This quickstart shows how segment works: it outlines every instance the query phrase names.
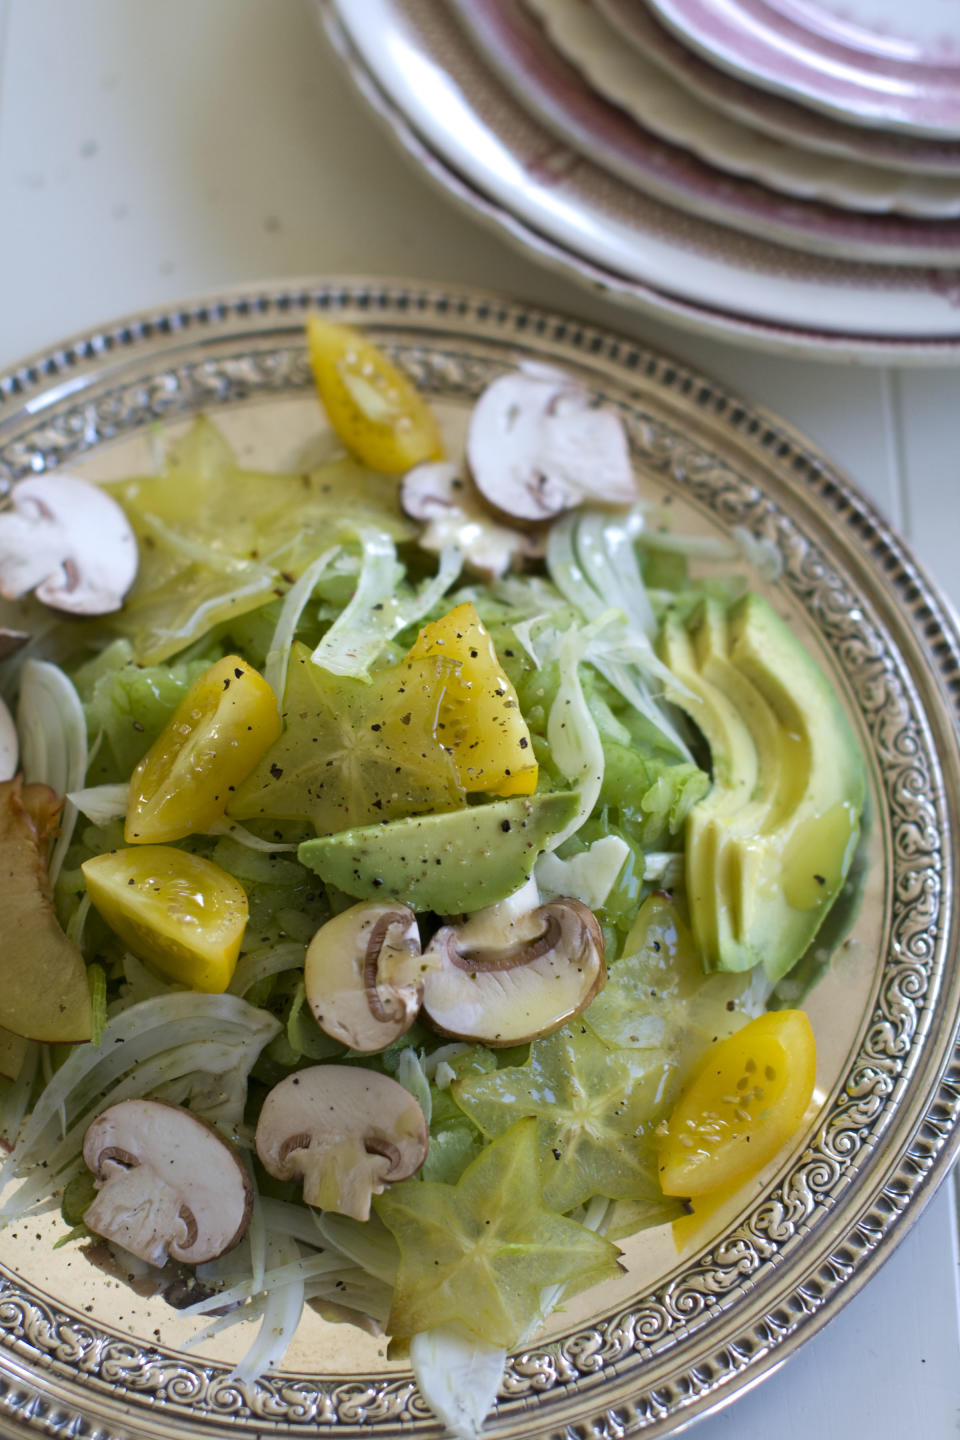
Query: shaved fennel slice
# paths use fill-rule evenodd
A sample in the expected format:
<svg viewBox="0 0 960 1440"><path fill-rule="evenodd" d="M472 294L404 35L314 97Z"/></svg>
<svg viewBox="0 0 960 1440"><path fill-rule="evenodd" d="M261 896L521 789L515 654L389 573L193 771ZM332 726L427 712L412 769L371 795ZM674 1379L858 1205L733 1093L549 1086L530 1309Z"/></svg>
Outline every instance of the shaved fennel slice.
<svg viewBox="0 0 960 1440"><path fill-rule="evenodd" d="M341 1272L344 1268L343 1258L336 1253L318 1252L302 1258L293 1237L270 1231L266 1239L267 1263L259 1279L252 1275L228 1288L208 1296L183 1309L180 1313L186 1316L200 1315L253 1298L256 1294L281 1288L292 1282L303 1283L306 1279L332 1272ZM278 1241L293 1249L286 1259L278 1263L276 1253Z"/></svg>
<svg viewBox="0 0 960 1440"><path fill-rule="evenodd" d="M67 799L75 808L95 825L103 826L114 820L125 818L129 804L129 784L105 784L71 791L67 795ZM240 824L225 817L210 825L206 830L198 833L228 836L248 848L263 853L293 852L298 848L296 844L278 842L257 836Z"/></svg>
<svg viewBox="0 0 960 1440"><path fill-rule="evenodd" d="M43 1146L44 1160L28 1170L26 1179L0 1210L2 1219L14 1218L30 1209L49 1192L52 1183L60 1183L67 1172L78 1164L84 1134L91 1120L108 1106L146 1094L178 1104L189 1102L194 1112L213 1122L224 1119L224 1112L228 1112L230 1129L243 1104L243 1095L234 1092L246 1090L246 1077L253 1060L229 1040L214 1042L195 1038L138 1066L110 1089L107 1095L79 1113L59 1143ZM241 1083L212 1090L208 1083L209 1104L202 1103L203 1088L212 1073L220 1077L242 1072ZM200 1063L212 1068L202 1071L197 1068Z"/></svg>
<svg viewBox="0 0 960 1440"><path fill-rule="evenodd" d="M263 1289L267 1264L268 1244L268 1231L263 1211L262 1200L259 1194L251 1156L244 1157L250 1183L252 1202L251 1217L246 1236L250 1259L250 1277L255 1293Z"/></svg>
<svg viewBox="0 0 960 1440"><path fill-rule="evenodd" d="M604 904L619 875L631 848L621 836L607 835L595 841L584 851L565 860L550 852L543 853L536 863L534 872L542 902L566 896L578 900L594 911Z"/></svg>
<svg viewBox="0 0 960 1440"><path fill-rule="evenodd" d="M639 542L644 548L724 564L746 561L765 580L774 582L783 574L783 557L775 542L767 537L754 535L747 527L740 525L732 527L729 537L680 535L664 530L643 531L637 535Z"/></svg>
<svg viewBox="0 0 960 1440"><path fill-rule="evenodd" d="M598 629L605 623L605 616L583 628L572 627L563 636L559 645L558 661L562 678L549 712L547 723L547 738L556 767L579 792L580 798L576 815L561 831L551 837L546 848L551 852L579 829L591 813L601 790L605 765L605 757L597 724L586 702L579 675L579 666Z"/></svg>
<svg viewBox="0 0 960 1440"><path fill-rule="evenodd" d="M75 688L65 673L53 663L30 659L23 663L17 721L20 740L22 770L27 783L39 782L48 785L61 798L84 785L88 761L86 723L82 705ZM56 881L76 823L77 807L66 798L57 837L48 866L51 883Z"/></svg>
<svg viewBox="0 0 960 1440"><path fill-rule="evenodd" d="M40 1044L34 1041L28 1044L21 1068L15 1080L3 1087L0 1103L0 1138L12 1147L16 1141L28 1108L40 1062Z"/></svg>
<svg viewBox="0 0 960 1440"><path fill-rule="evenodd" d="M258 1376L280 1365L292 1339L301 1318L304 1302L304 1282L302 1277L292 1277L284 1283L268 1289L257 1340L232 1372L232 1379L241 1384L254 1381ZM267 1236L267 1264L279 1267L296 1260L299 1254L295 1241L282 1236Z"/></svg>
<svg viewBox="0 0 960 1440"><path fill-rule="evenodd" d="M459 1325L451 1324L414 1335L410 1344L410 1358L415 1377L426 1403L459 1440L479 1440L485 1418L495 1403L505 1368L506 1351L482 1341Z"/></svg>
<svg viewBox="0 0 960 1440"><path fill-rule="evenodd" d="M305 570L286 595L268 650L264 671L264 677L280 701L284 692L290 651L300 617L315 588L342 547L336 544L316 558Z"/></svg>
<svg viewBox="0 0 960 1440"><path fill-rule="evenodd" d="M72 790L67 793L67 799L76 809L95 825L104 826L114 820L125 818L129 802L129 783L122 784L107 784Z"/></svg>
<svg viewBox="0 0 960 1440"><path fill-rule="evenodd" d="M313 662L334 673L345 675L364 675L386 637L374 617L374 606L382 607L375 615L388 626L392 615L384 617L383 610L396 608L395 592L404 572L397 559L395 544L388 533L368 527L358 527L357 536L362 547L361 566L355 593L312 654Z"/></svg>
<svg viewBox="0 0 960 1440"><path fill-rule="evenodd" d="M404 572L396 557L396 549L390 535L363 527L359 532L363 548L363 560L356 592L311 655L314 663L335 674L365 679L384 646L397 634L429 613L456 580L462 567L462 554L454 547L446 547L441 551L437 574L423 583L412 595L396 594Z"/></svg>
<svg viewBox="0 0 960 1440"><path fill-rule="evenodd" d="M272 975L303 967L305 956L305 945L300 942L284 942L277 945L265 947L251 951L240 957L229 987L229 993L242 997L259 981Z"/></svg>
<svg viewBox="0 0 960 1440"><path fill-rule="evenodd" d="M210 825L203 833L208 835L227 836L249 849L262 853L279 853L296 851L299 845L295 843L282 843L257 836L240 824L225 817Z"/></svg>
<svg viewBox="0 0 960 1440"><path fill-rule="evenodd" d="M638 564L634 542L640 530L639 516L629 515L620 520L600 512L586 511L581 514L576 530L576 550L586 577L607 603L623 610L632 631L645 635L652 656L652 640L657 628L655 616Z"/></svg>
<svg viewBox="0 0 960 1440"><path fill-rule="evenodd" d="M689 761L689 750L651 686L651 679L676 685L675 679L655 654L650 636L654 627L652 607L642 579L633 546L637 523L612 521L607 514L574 511L551 527L547 550L547 565L554 584L588 621L595 622L612 611L619 612L621 623L608 625L602 643L597 643L589 659L594 668L660 733L667 746Z"/></svg>
<svg viewBox="0 0 960 1440"><path fill-rule="evenodd" d="M304 1275L307 1299L319 1298L360 1311L381 1327L385 1324L392 1302L393 1284L373 1274L322 1236L318 1221L320 1217L318 1212L304 1205L281 1201L263 1196L260 1201L265 1227L271 1233L289 1235L315 1252L319 1246L329 1255L339 1257L339 1267L314 1276Z"/></svg>
<svg viewBox="0 0 960 1440"><path fill-rule="evenodd" d="M230 1069L242 1070L243 1088L250 1068L263 1046L280 1030L279 1022L265 1011L258 1010L232 994L214 995L182 992L147 1000L120 1013L107 1023L99 1048L88 1043L75 1047L40 1096L16 1146L0 1168L0 1183L51 1161L51 1137L60 1107L66 1105L68 1121L74 1128L89 1109L94 1113L114 1102L110 1088L126 1074L143 1081L145 1063L163 1057L162 1065L174 1070L179 1063L181 1074L210 1070L225 1074ZM157 1081L172 1078L168 1074L157 1077Z"/></svg>
<svg viewBox="0 0 960 1440"><path fill-rule="evenodd" d="M376 1277L392 1290L399 1265L399 1248L393 1235L373 1214L367 1222L359 1222L347 1217L328 1212L316 1211L315 1220L324 1245L335 1249L369 1275Z"/></svg>

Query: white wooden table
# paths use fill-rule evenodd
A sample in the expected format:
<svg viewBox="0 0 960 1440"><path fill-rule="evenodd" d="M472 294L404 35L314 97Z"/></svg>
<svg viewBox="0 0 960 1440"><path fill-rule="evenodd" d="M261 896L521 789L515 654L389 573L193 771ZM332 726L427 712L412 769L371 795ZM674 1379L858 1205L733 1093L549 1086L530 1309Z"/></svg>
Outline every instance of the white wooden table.
<svg viewBox="0 0 960 1440"><path fill-rule="evenodd" d="M458 211L405 161L354 93L317 31L307 0L0 0L0 369L58 339L123 313L242 281L322 274L391 274L485 286L619 328L708 371L805 430L839 462L906 536L948 593L960 604L957 538L960 533L960 374L825 366L767 357L670 329L590 295L532 263ZM946 1439L960 1430L956 1203L948 1185L878 1276L789 1364L726 1412L699 1423L702 1440L855 1440Z"/></svg>

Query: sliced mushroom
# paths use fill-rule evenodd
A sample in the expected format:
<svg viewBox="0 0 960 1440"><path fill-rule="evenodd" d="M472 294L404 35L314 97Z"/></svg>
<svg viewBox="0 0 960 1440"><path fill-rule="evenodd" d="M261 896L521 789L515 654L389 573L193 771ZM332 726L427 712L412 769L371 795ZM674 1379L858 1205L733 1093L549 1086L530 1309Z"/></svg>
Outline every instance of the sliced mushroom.
<svg viewBox="0 0 960 1440"><path fill-rule="evenodd" d="M16 775L19 752L17 729L11 713L4 701L0 698L0 782L11 780Z"/></svg>
<svg viewBox="0 0 960 1440"><path fill-rule="evenodd" d="M493 1047L509 1046L547 1035L581 1012L606 981L603 933L594 913L578 901L564 897L539 905L535 884L530 882L510 898L475 914L461 925L446 925L436 932L425 954L435 953L441 965L427 974L422 1009L436 1029L451 1037L482 1042Z"/></svg>
<svg viewBox="0 0 960 1440"><path fill-rule="evenodd" d="M283 1181L302 1177L305 1203L363 1220L368 1220L372 1195L382 1193L387 1183L410 1177L426 1159L429 1130L422 1109L412 1095L391 1077L366 1069L334 1065L320 1065L291 1074L270 1091L262 1107L256 1131L256 1150L268 1173Z"/></svg>
<svg viewBox="0 0 960 1440"><path fill-rule="evenodd" d="M67 474L47 474L23 479L11 490L9 507L0 514L0 596L15 600L34 590L38 599L55 609L79 615L100 615L119 609L136 576L138 557L135 535L120 505L100 487Z"/></svg>
<svg viewBox="0 0 960 1440"><path fill-rule="evenodd" d="M506 526L490 513L472 481L460 475L458 466L448 461L424 462L408 472L403 482L401 499L405 513L424 524L418 542L423 549L438 554L446 547L453 546L462 551L465 566L473 573L489 581L500 577L517 561L542 555L545 543L540 535Z"/></svg>
<svg viewBox="0 0 960 1440"><path fill-rule="evenodd" d="M98 1194L83 1216L88 1228L151 1264L163 1266L169 1257L192 1266L212 1259L237 1245L247 1229L252 1209L252 1189L244 1164L232 1146L208 1123L186 1109L155 1100L133 1098L111 1106L92 1121L84 1136L83 1159L98 1181Z"/></svg>
<svg viewBox="0 0 960 1440"><path fill-rule="evenodd" d="M638 496L623 423L612 410L595 407L587 391L565 373L543 365L528 363L494 381L481 396L471 416L467 440L467 456L473 479L484 498L503 513L529 521L544 520L583 502L630 506Z"/></svg>
<svg viewBox="0 0 960 1440"><path fill-rule="evenodd" d="M408 1031L419 1010L427 961L422 958L419 930L413 911L399 902L360 902L321 926L308 947L304 974L306 997L317 1022L326 1033L356 1051L368 1053L381 1050Z"/></svg>

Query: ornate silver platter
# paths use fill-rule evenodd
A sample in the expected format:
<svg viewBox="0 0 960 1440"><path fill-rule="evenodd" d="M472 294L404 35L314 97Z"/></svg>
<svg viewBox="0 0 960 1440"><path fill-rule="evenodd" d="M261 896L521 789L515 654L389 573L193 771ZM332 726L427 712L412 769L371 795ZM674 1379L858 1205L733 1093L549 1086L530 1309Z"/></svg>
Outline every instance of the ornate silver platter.
<svg viewBox="0 0 960 1440"><path fill-rule="evenodd" d="M647 1232L625 1244L627 1271L615 1286L586 1293L507 1366L490 1437L666 1435L769 1372L867 1280L919 1212L957 1151L960 1107L956 886L960 761L956 724L960 677L960 635L948 608L872 509L822 455L786 425L734 398L720 386L622 338L492 297L421 285L357 280L234 292L122 322L87 335L0 377L0 484L65 464L95 478L145 467L157 422L174 431L200 410L211 411L250 463L280 469L323 425L307 365L301 322L314 307L367 327L428 393L454 443L481 386L523 354L567 366L624 416L650 499L670 505L676 528L716 534L740 524L777 545L784 573L768 592L835 680L868 755L872 797L867 896L851 935L806 1004L818 1039L817 1113L789 1151L710 1219L678 1253L670 1229ZM0 1425L6 1433L206 1440L234 1436L436 1436L439 1432L403 1363L387 1362L383 1341L312 1315L300 1325L281 1370L252 1386L235 1383L229 1371L250 1338L233 1332L191 1351L192 1321L93 1268L76 1248L51 1249L61 1223L54 1214L0 1233Z"/></svg>

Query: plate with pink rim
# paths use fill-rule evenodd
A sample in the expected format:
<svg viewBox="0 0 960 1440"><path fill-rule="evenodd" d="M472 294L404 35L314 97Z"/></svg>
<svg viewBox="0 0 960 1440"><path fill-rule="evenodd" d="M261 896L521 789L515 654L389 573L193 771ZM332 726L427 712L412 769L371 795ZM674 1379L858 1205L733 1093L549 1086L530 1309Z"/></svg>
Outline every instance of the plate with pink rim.
<svg viewBox="0 0 960 1440"><path fill-rule="evenodd" d="M634 0L648 5L684 42L713 62L755 85L786 95L851 123L948 139L960 138L960 24L945 0L834 0Z"/></svg>
<svg viewBox="0 0 960 1440"><path fill-rule="evenodd" d="M761 183L780 193L870 214L897 213L925 219L956 218L960 213L960 178L864 165L852 158L824 155L765 135L694 95L632 46L624 46L622 36L598 9L579 0L528 0L519 8L509 0L453 0L455 9L483 53L523 101L576 147L642 188L648 188L648 138L622 122L627 116L650 134L688 151L722 172ZM538 20L554 49L582 76L591 95L538 45L529 45L522 21L523 7ZM618 108L612 115L606 101Z"/></svg>
<svg viewBox="0 0 960 1440"><path fill-rule="evenodd" d="M360 90L406 152L452 198L512 242L581 283L666 320L768 350L836 359L894 363L960 364L960 269L876 266L803 254L683 213L642 194L556 140L479 60L443 0L366 0L362 16L348 0L316 0L329 35Z"/></svg>
<svg viewBox="0 0 960 1440"><path fill-rule="evenodd" d="M454 0L452 6L472 40L480 39L483 56L507 82L523 106L567 144L622 177L640 191L699 218L706 218L748 234L802 250L844 259L852 257L875 264L953 265L960 261L960 225L956 218L932 221L891 214L871 214L848 211L816 201L784 197L751 180L723 173L692 153L666 142L637 124L624 110L606 103L547 40L542 29L515 0Z"/></svg>
<svg viewBox="0 0 960 1440"><path fill-rule="evenodd" d="M639 0L587 0L595 9L604 15L630 45L684 88L723 112L732 115L755 130L820 153L852 157L865 164L906 169L914 173L960 176L960 142L856 126L748 83L711 64L679 41Z"/></svg>

